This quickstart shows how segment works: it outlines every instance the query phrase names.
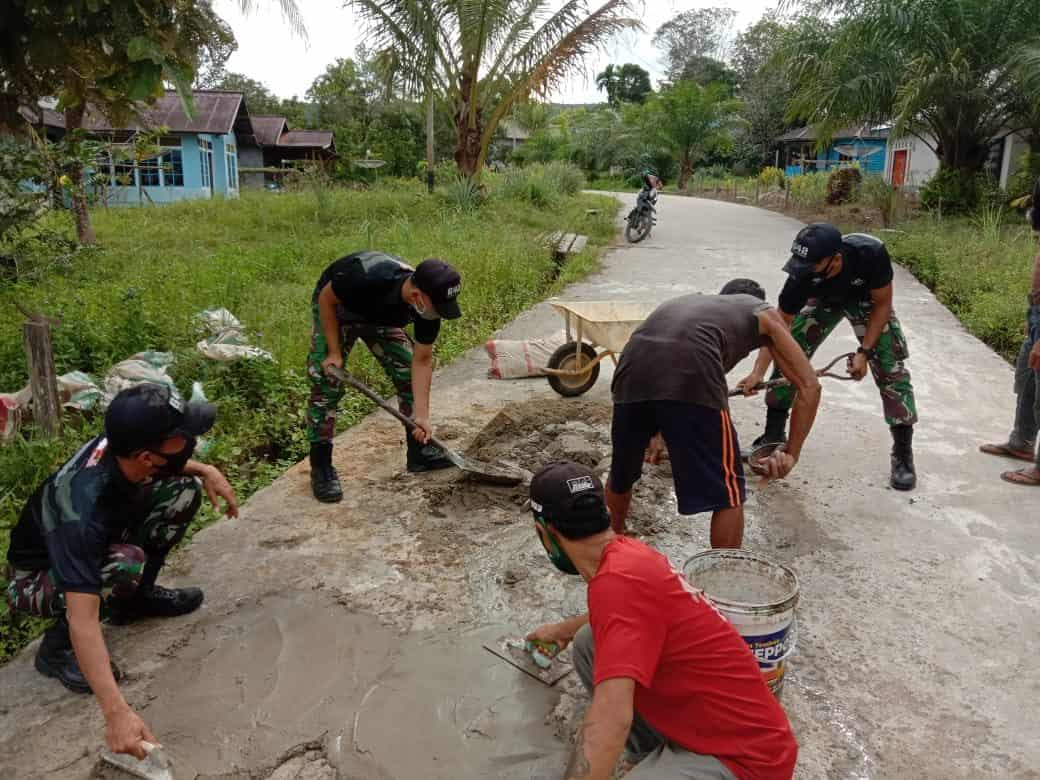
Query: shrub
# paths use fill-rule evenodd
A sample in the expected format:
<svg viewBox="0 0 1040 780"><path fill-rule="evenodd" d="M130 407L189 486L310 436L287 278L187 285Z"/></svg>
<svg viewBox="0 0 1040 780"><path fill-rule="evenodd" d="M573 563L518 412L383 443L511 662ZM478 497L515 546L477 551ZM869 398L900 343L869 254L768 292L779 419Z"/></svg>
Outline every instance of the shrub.
<svg viewBox="0 0 1040 780"><path fill-rule="evenodd" d="M812 172L793 177L787 181L792 199L798 207L808 209L821 209L826 205L827 195L828 175L823 172Z"/></svg>
<svg viewBox="0 0 1040 780"><path fill-rule="evenodd" d="M526 202L541 208L550 207L560 198L576 194L585 184L584 176L579 168L569 163L555 162L548 164L537 164L509 170L501 178L494 192L501 198Z"/></svg>
<svg viewBox="0 0 1040 780"><path fill-rule="evenodd" d="M554 190L559 194L565 196L575 196L585 185L585 177L582 171L576 166L569 163L556 161L544 166L544 175Z"/></svg>
<svg viewBox="0 0 1040 780"><path fill-rule="evenodd" d="M785 182L785 175L783 170L774 166L770 166L763 169L759 175L759 181L762 187L766 189L777 188L782 189Z"/></svg>
<svg viewBox="0 0 1040 780"><path fill-rule="evenodd" d="M942 214L963 214L970 213L987 204L1006 204L1007 196L995 178L985 173L972 173L943 167L926 183L921 194L922 206L930 210L941 210Z"/></svg>
<svg viewBox="0 0 1040 780"><path fill-rule="evenodd" d="M1035 183L1040 176L1040 154L1034 154L1027 151L1020 159L1019 168L1009 179L1007 193L1010 198L1015 199L1031 194Z"/></svg>
<svg viewBox="0 0 1040 780"><path fill-rule="evenodd" d="M443 190L442 195L446 201L460 211L470 211L480 206L483 201L483 194L480 186L468 177L459 176Z"/></svg>
<svg viewBox="0 0 1040 780"><path fill-rule="evenodd" d="M876 209L880 212L883 227L888 227L895 222L896 218L905 205L905 198L901 190L891 185L880 175L866 175L857 190L857 200L864 205Z"/></svg>
<svg viewBox="0 0 1040 780"><path fill-rule="evenodd" d="M857 189L861 183L863 178L859 168L854 166L833 170L829 176L827 184L827 203L833 205L848 203L855 198Z"/></svg>

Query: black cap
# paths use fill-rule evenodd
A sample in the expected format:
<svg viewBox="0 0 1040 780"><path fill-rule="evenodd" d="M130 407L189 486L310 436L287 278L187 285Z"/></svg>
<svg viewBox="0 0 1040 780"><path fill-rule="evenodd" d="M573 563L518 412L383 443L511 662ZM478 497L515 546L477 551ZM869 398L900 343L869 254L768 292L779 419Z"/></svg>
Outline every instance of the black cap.
<svg viewBox="0 0 1040 780"><path fill-rule="evenodd" d="M827 223L814 223L803 228L797 235L792 246L792 256L782 269L796 279L806 276L811 273L819 262L840 252L842 245L842 234L836 227Z"/></svg>
<svg viewBox="0 0 1040 780"><path fill-rule="evenodd" d="M586 467L572 462L557 462L544 467L532 479L530 493L532 510L536 517L541 517L558 529L569 539L580 539L606 530L611 521L605 504L603 485L593 471Z"/></svg>
<svg viewBox="0 0 1040 780"><path fill-rule="evenodd" d="M186 403L172 393L168 386L152 383L145 383L121 391L111 402L105 416L106 437L113 452L120 455L127 455L138 450L154 446L175 435L201 436L212 428L216 417L215 406L206 402L197 401Z"/></svg>
<svg viewBox="0 0 1040 780"><path fill-rule="evenodd" d="M461 277L455 268L443 260L432 258L422 261L417 267L413 276L413 282L417 288L430 297L439 316L445 319L456 319L462 315L457 300L461 290Z"/></svg>

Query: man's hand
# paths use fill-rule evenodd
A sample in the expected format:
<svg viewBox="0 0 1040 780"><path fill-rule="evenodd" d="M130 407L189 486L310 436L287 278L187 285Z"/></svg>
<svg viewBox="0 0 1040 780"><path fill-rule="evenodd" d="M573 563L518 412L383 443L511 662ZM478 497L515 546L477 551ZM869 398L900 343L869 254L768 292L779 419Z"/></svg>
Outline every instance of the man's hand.
<svg viewBox="0 0 1040 780"><path fill-rule="evenodd" d="M412 436L418 441L423 444L428 444L433 434L433 430L429 418L414 418L415 426L412 430Z"/></svg>
<svg viewBox="0 0 1040 780"><path fill-rule="evenodd" d="M322 362L322 369L326 376L328 375L328 370L330 366L334 366L339 369L343 370L344 361L341 353L330 353Z"/></svg>
<svg viewBox="0 0 1040 780"><path fill-rule="evenodd" d="M849 360L848 367L848 372L856 381L860 381L866 376L868 369L868 362L866 354L858 352Z"/></svg>
<svg viewBox="0 0 1040 780"><path fill-rule="evenodd" d="M106 715L106 725L105 734L106 742L110 750L115 753L129 754L140 760L146 758L147 752L142 745L142 740L158 745L158 741L144 722L128 705L119 709L110 715Z"/></svg>
<svg viewBox="0 0 1040 780"><path fill-rule="evenodd" d="M745 397L755 396L759 391L755 388L764 381L764 375L754 371L736 384L737 388L742 390Z"/></svg>
<svg viewBox="0 0 1040 780"><path fill-rule="evenodd" d="M532 641L537 641L549 643L556 643L561 651L573 640L575 631L570 626L571 620L559 623L552 623L543 625L537 628L528 634L525 639Z"/></svg>
<svg viewBox="0 0 1040 780"><path fill-rule="evenodd" d="M765 458L752 462L752 468L762 479L760 485L763 487L773 480L784 479L793 469L797 463L797 459L781 447Z"/></svg>
<svg viewBox="0 0 1040 780"><path fill-rule="evenodd" d="M213 466L207 466L201 477L203 487L215 510L220 512L220 506L219 499L223 499L226 504L224 515L233 518L237 518L239 513L236 496L233 488L220 470Z"/></svg>
<svg viewBox="0 0 1040 780"><path fill-rule="evenodd" d="M1040 341L1037 341L1030 352L1028 364L1031 369L1035 371L1040 371Z"/></svg>
<svg viewBox="0 0 1040 780"><path fill-rule="evenodd" d="M645 452L644 458L645 462L651 465L658 465L663 461L669 459L668 450L661 433L657 433L652 438Z"/></svg>

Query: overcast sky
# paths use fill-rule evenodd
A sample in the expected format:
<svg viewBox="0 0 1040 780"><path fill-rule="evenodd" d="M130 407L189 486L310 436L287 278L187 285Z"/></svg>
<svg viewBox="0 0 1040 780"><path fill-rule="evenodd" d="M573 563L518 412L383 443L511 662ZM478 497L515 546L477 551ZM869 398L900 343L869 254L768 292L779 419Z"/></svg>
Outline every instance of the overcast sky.
<svg viewBox="0 0 1040 780"><path fill-rule="evenodd" d="M278 0L254 3L260 7L247 18L240 14L237 0L215 0L215 7L232 27L239 46L228 65L228 69L261 81L280 97L303 96L315 78L336 58L352 56L357 45L364 42L350 10L344 9L342 0L295 0L302 13L309 37L306 43L292 34L280 15ZM663 73L662 63L650 46L650 41L656 28L678 13L694 8L718 6L731 7L739 12L734 28L739 31L760 18L763 13L776 7L776 0L646 0L640 17L647 30L643 33L627 33L610 42L602 53L588 63L589 76L573 78L567 87L554 97L557 102L573 103L596 102L603 99L594 87L593 76L608 63L634 62L649 70L655 82ZM595 6L597 0L590 0L590 5Z"/></svg>

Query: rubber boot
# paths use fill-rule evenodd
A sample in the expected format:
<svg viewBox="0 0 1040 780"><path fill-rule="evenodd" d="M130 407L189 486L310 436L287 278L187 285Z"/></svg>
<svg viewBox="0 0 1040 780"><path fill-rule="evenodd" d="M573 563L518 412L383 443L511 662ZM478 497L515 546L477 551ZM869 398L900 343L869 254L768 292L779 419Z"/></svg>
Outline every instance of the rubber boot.
<svg viewBox="0 0 1040 780"><path fill-rule="evenodd" d="M311 445L310 456L312 490L316 499L324 503L336 503L342 501L343 495L338 475L332 464L332 442L319 442Z"/></svg>
<svg viewBox="0 0 1040 780"><path fill-rule="evenodd" d="M67 619L63 614L53 625L46 630L35 658L34 664L36 669L46 676L58 679L66 688L79 693L90 693L91 689L79 666L71 641ZM118 682L122 675L116 666L112 664L113 675Z"/></svg>
<svg viewBox="0 0 1040 780"><path fill-rule="evenodd" d="M173 617L191 613L200 607L204 599L203 591L196 587L173 589L163 587L156 584L157 576L165 561L165 556L152 556L146 562L140 583L132 598L123 603L111 604L109 622L116 625L126 624L138 619L150 617Z"/></svg>
<svg viewBox="0 0 1040 780"><path fill-rule="evenodd" d="M761 435L752 442L752 449L771 444L782 444L787 442L786 429L789 410L768 408L765 430Z"/></svg>
<svg viewBox="0 0 1040 780"><path fill-rule="evenodd" d="M913 426L891 426L893 441L891 457L891 486L897 490L906 491L914 489L917 481L912 448Z"/></svg>
<svg viewBox="0 0 1040 780"><path fill-rule="evenodd" d="M449 468L454 465L447 457L443 450L438 446L431 444L424 445L417 441L412 435L407 434L407 471L413 473L418 473Z"/></svg>

